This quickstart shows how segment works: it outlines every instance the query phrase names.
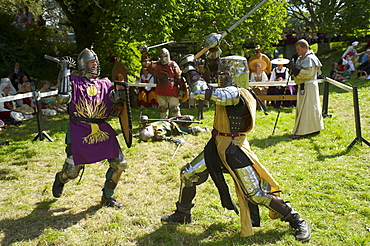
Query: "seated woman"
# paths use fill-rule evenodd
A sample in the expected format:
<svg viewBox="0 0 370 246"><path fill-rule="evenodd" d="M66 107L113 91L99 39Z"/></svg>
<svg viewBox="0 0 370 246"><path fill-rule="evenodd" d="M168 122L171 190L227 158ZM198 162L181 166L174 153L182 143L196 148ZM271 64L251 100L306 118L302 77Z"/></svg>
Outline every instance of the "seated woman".
<svg viewBox="0 0 370 246"><path fill-rule="evenodd" d="M61 112L63 113L67 112L67 107L64 106L57 103L56 101L56 97L52 96L48 96L50 97L43 97L41 100L42 109L53 109L57 111L57 112ZM50 82L47 80L43 80L42 83L42 87L39 91L42 93L43 92L47 92L51 91L53 87L52 87Z"/></svg>
<svg viewBox="0 0 370 246"><path fill-rule="evenodd" d="M274 68L271 73L270 81L288 81L289 77L289 69L286 67L284 67L284 64L290 63L288 59L280 58L281 59L276 59L272 61L272 63L277 65L278 66ZM268 92L269 95L296 95L296 91L295 87L291 86L287 86L286 88L281 86L270 86ZM296 103L295 99L294 101L272 101L272 105L277 109L278 109L282 106L292 108L290 107L295 107Z"/></svg>
<svg viewBox="0 0 370 246"><path fill-rule="evenodd" d="M7 120L15 121L19 121L25 119L24 114L20 112L15 110L16 108L16 103L13 101L9 101L5 102L0 102L0 119L5 120L3 121L7 122ZM3 98L10 95L9 93L11 89L10 85L3 83L4 84L0 84L0 98Z"/></svg>
<svg viewBox="0 0 370 246"><path fill-rule="evenodd" d="M9 95L13 95L17 94L17 92L12 83L11 84L10 76L10 72L8 70L4 69L2 72L2 75L0 83L1 84L5 83L9 85L10 86L10 90Z"/></svg>
<svg viewBox="0 0 370 246"><path fill-rule="evenodd" d="M267 82L268 80L267 74L263 71L266 67L266 62L260 59L255 59L250 62L250 67L253 67L254 69L250 77L250 82ZM256 87L252 87L252 89L255 93L257 96L262 95L267 95L268 88L266 85L265 87L259 86L254 86ZM265 104L267 103L265 102L264 102Z"/></svg>
<svg viewBox="0 0 370 246"><path fill-rule="evenodd" d="M157 98L155 92L155 87L140 87L139 90L138 100L139 102L140 108L148 108L152 107L153 108L157 108L158 106ZM140 83L143 83L154 84L154 78L152 74L150 74L146 67L142 69L142 74L140 78Z"/></svg>
<svg viewBox="0 0 370 246"><path fill-rule="evenodd" d="M33 111L33 113L31 113L32 110L29 109L26 113L37 114L36 113L36 106L33 97L27 97L29 98L25 98L17 100L17 102L16 102L19 107L23 107L23 109L26 109L30 107L34 110ZM31 85L31 83L27 82L23 82L18 92L18 94L23 94L27 93L32 92ZM16 110L23 111L20 108ZM24 106L24 105L28 105L29 107Z"/></svg>

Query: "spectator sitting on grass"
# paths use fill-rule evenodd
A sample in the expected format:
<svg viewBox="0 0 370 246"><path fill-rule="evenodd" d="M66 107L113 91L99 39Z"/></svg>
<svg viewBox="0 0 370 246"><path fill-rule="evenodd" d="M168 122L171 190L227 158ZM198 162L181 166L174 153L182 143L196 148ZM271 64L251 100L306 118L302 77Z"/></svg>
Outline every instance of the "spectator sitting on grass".
<svg viewBox="0 0 370 246"><path fill-rule="evenodd" d="M15 111L16 105L17 104L13 101L9 101L5 102L0 102L0 117L2 120L6 120L8 119L12 121L20 121L24 119L25 119L24 114L18 111ZM9 96L10 89L11 89L10 85L3 83L4 84L0 84L0 98L4 97Z"/></svg>
<svg viewBox="0 0 370 246"><path fill-rule="evenodd" d="M330 72L329 77L333 79L335 79L338 75L342 75L343 73L343 71L340 71L338 68L339 64L338 66L338 63L333 63L332 66L332 70Z"/></svg>
<svg viewBox="0 0 370 246"><path fill-rule="evenodd" d="M342 75L338 73L335 77L334 79L338 81L345 82L350 80L351 76L351 72L349 70L350 66L347 64L348 65L344 65L343 68L344 68L343 75Z"/></svg>
<svg viewBox="0 0 370 246"><path fill-rule="evenodd" d="M49 97L43 97L41 100L43 110L48 108L56 110L58 112L66 113L67 112L67 108L62 105L58 104L56 101L56 97L52 96L47 96ZM43 82L42 80L42 88L38 91L43 92L47 92L51 91L51 84L48 80L44 80Z"/></svg>

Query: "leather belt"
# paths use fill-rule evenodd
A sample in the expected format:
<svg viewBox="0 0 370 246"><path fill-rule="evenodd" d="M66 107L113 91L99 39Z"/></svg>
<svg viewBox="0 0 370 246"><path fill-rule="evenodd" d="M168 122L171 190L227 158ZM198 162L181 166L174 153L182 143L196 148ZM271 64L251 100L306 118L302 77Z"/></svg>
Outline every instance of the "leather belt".
<svg viewBox="0 0 370 246"><path fill-rule="evenodd" d="M212 136L214 137L218 135L229 137L234 137L245 136L248 134L242 133L234 133L236 134L228 133L224 133L220 132L215 129L213 129L212 132Z"/></svg>
<svg viewBox="0 0 370 246"><path fill-rule="evenodd" d="M172 81L176 81L176 79L174 78L160 78L157 80L163 80Z"/></svg>
<svg viewBox="0 0 370 246"><path fill-rule="evenodd" d="M106 121L105 119L89 118L82 117L70 116L70 120L77 121L81 121L89 123L102 123Z"/></svg>

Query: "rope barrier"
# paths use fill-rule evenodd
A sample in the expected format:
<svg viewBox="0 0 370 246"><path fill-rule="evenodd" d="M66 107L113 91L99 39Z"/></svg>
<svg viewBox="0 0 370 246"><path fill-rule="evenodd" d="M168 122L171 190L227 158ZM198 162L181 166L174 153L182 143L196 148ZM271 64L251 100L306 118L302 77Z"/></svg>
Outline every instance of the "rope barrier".
<svg viewBox="0 0 370 246"><path fill-rule="evenodd" d="M58 94L58 90L54 91L46 92L42 92L36 91L20 94L3 97L0 98L0 102L4 102L18 100L20 99L34 97L36 100L36 105L37 111L36 109L37 114L38 132L37 136L32 140L34 141L38 139L43 140L45 136L48 140L52 142L53 140L43 129L43 119L41 102L41 98L56 95Z"/></svg>
<svg viewBox="0 0 370 246"><path fill-rule="evenodd" d="M370 143L362 137L361 131L360 114L358 99L358 92L357 87L351 87L328 77L324 79L317 79L318 83L324 83L323 102L323 107L322 111L323 117L332 117L328 114L329 90L329 84L336 86L353 94L354 111L355 119L356 133L356 137L348 147L349 148L353 147L355 143L360 143L364 142L366 144L370 147ZM36 98L37 114L39 132L33 141L35 141L38 137L41 141L45 136L49 141L53 141L49 135L43 130L43 122L41 104L41 98L56 95L58 94L58 90L47 92L41 92L37 91L21 94L3 97L0 98L0 102L4 102L17 100L25 98L34 97ZM272 81L270 82L250 82L249 85L252 86L286 86L287 83L283 81ZM289 81L287 85L296 85L294 81ZM129 86L138 86L138 84L129 83Z"/></svg>
<svg viewBox="0 0 370 246"><path fill-rule="evenodd" d="M0 98L0 102L5 102L18 100L20 99L33 97L38 98L46 97L59 94L57 90L53 91L47 92L37 92L39 91L25 93L23 94L12 95Z"/></svg>

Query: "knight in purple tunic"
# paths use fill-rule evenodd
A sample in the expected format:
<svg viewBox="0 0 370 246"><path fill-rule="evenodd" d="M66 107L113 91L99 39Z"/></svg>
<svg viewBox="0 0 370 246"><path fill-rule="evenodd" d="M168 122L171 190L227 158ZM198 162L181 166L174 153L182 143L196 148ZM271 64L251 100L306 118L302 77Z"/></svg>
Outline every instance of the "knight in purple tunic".
<svg viewBox="0 0 370 246"><path fill-rule="evenodd" d="M89 164L101 161L107 159L110 165L107 171L103 190L102 201L102 205L113 207L123 207L123 205L114 198L114 192L121 175L127 165L127 163L123 155L116 137L116 132L106 121L109 116L112 105L111 97L113 89L111 81L107 78L98 78L100 71L100 67L98 58L94 51L85 48L79 55L77 61L80 77L72 75L69 73L70 63L64 62L58 78L60 85L58 99L59 103L68 104L68 110L70 117L69 127L66 137L66 150L67 156L62 170L56 174L52 190L54 197L60 197L67 182L78 177L81 169L83 169L85 164Z"/></svg>
<svg viewBox="0 0 370 246"><path fill-rule="evenodd" d="M112 85L108 78L98 79L92 81L88 81L83 78L71 75L72 87L72 100L69 105L70 123L70 130L71 144L73 144L72 153L75 165L88 164L97 162L106 159L118 158L119 154L118 152L119 146L116 137L116 133L109 124L105 121L108 117L112 103L108 95L112 89ZM98 121L94 123L90 123L82 120L78 120L78 118L89 118L98 119Z"/></svg>

